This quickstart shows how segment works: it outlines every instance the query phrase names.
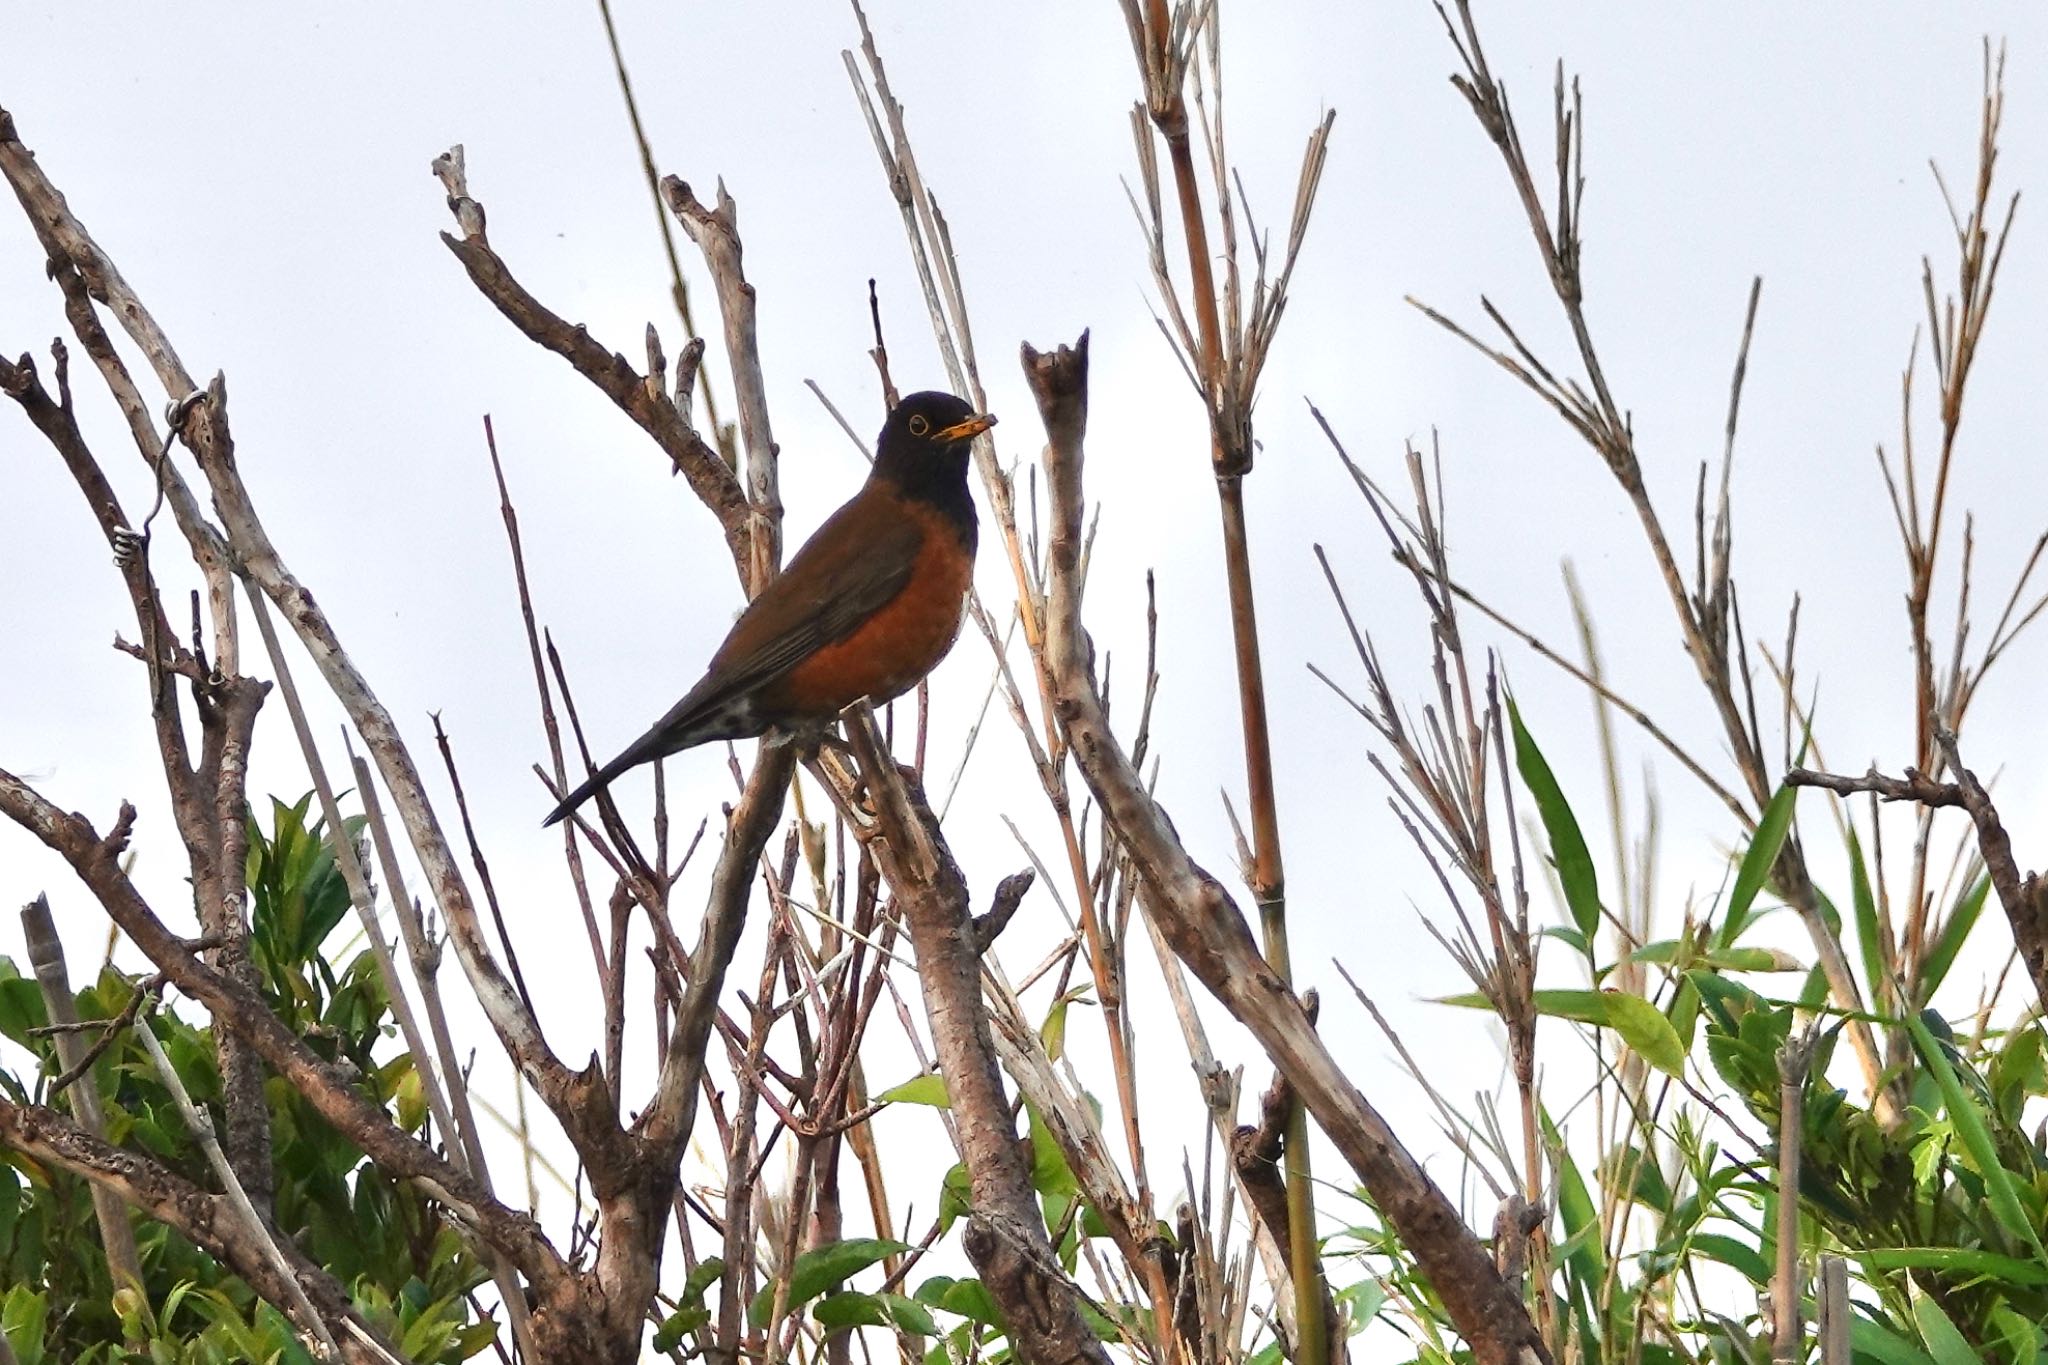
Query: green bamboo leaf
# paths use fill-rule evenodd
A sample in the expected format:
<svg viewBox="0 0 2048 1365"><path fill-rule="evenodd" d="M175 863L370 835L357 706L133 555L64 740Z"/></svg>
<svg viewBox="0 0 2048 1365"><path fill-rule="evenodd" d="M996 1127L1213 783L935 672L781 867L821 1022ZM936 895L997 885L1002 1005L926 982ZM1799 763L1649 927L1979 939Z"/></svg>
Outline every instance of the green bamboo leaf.
<svg viewBox="0 0 2048 1365"><path fill-rule="evenodd" d="M1853 907L1859 953L1862 960L1869 997L1874 1000L1884 999L1879 983L1889 979L1884 962L1877 905L1858 836L1852 824L1847 836Z"/></svg>
<svg viewBox="0 0 2048 1365"><path fill-rule="evenodd" d="M1533 1002L1539 1015L1562 1018L1607 1027L1611 1022L1609 1008L1610 992L1595 990L1572 990L1558 989L1533 991Z"/></svg>
<svg viewBox="0 0 2048 1365"><path fill-rule="evenodd" d="M2048 1265L1976 1249L1928 1246L1874 1249L1857 1254L1857 1259L1872 1271L1887 1272L1905 1269L1935 1269L1960 1276L1977 1277L2023 1286L2048 1284Z"/></svg>
<svg viewBox="0 0 2048 1365"><path fill-rule="evenodd" d="M1692 1251L1737 1270L1758 1287L1768 1286L1773 1269L1765 1256L1757 1249L1726 1235L1701 1232L1689 1239L1688 1246Z"/></svg>
<svg viewBox="0 0 2048 1365"><path fill-rule="evenodd" d="M1964 1087L1945 1051L1936 1040L1920 1015L1909 1015L1903 1020L1918 1053L1942 1091L1945 1109L1985 1183L1987 1197L1998 1220L2011 1234L2027 1243L2044 1263L2048 1263L2048 1249L2021 1202L2013 1175L2001 1163L1983 1110L1975 1096Z"/></svg>
<svg viewBox="0 0 2048 1365"><path fill-rule="evenodd" d="M1970 1346L1967 1339L1934 1299L1914 1285L1911 1290L1913 1298L1912 1313L1923 1340L1938 1365L1981 1365L1980 1357Z"/></svg>
<svg viewBox="0 0 2048 1365"><path fill-rule="evenodd" d="M1858 1359L1868 1357L1884 1365L1936 1365L1933 1359L1915 1345L1883 1324L1859 1313L1852 1316L1850 1327L1852 1355Z"/></svg>
<svg viewBox="0 0 2048 1365"><path fill-rule="evenodd" d="M1524 724L1512 697L1508 704L1518 771L1535 801L1551 847L1552 857L1572 918L1583 940L1589 944L1596 934L1601 913L1596 871L1578 822L1541 751Z"/></svg>
<svg viewBox="0 0 2048 1365"><path fill-rule="evenodd" d="M1604 992L1609 1023L1639 1056L1668 1075L1682 1078L1686 1056L1684 1048L1671 1022L1657 1006L1639 996L1617 990Z"/></svg>
<svg viewBox="0 0 2048 1365"><path fill-rule="evenodd" d="M1541 1110L1539 1116L1545 1140L1558 1154L1559 1163L1557 1193L1558 1212L1565 1236L1560 1247L1572 1278L1591 1291L1597 1292L1604 1283L1605 1263L1601 1241L1599 1212L1582 1175L1546 1110Z"/></svg>
<svg viewBox="0 0 2048 1365"><path fill-rule="evenodd" d="M1629 954L1630 960L1651 965L1672 966L1683 958L1687 966L1705 966L1727 971L1760 972L1804 971L1806 965L1790 954L1778 949L1759 947L1698 947L1676 939L1653 942Z"/></svg>
<svg viewBox="0 0 2048 1365"><path fill-rule="evenodd" d="M1755 832L1739 866L1717 942L1720 947L1732 947L1750 921L1749 910L1758 893L1762 889L1790 831L1796 799L1796 789L1786 786L1780 788L1765 807Z"/></svg>
<svg viewBox="0 0 2048 1365"><path fill-rule="evenodd" d="M1050 1060L1057 1061L1063 1057L1069 1006L1075 1002L1088 1003L1093 987L1081 985L1062 993L1052 1004L1038 1034Z"/></svg>
<svg viewBox="0 0 2048 1365"><path fill-rule="evenodd" d="M1923 965L1921 983L1924 994L1919 998L1930 999L1946 975L1974 927L1985 904L1990 888L1989 874L1982 874L1961 894L1946 920Z"/></svg>

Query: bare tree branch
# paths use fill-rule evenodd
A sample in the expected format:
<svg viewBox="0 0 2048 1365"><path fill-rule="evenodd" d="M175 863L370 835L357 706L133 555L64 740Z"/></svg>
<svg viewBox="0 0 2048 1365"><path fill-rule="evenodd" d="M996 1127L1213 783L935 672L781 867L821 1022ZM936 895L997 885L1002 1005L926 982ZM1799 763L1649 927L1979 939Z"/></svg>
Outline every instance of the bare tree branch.
<svg viewBox="0 0 2048 1365"><path fill-rule="evenodd" d="M1151 797L1107 723L1093 677L1092 650L1081 623L1078 584L1082 515L1082 459L1087 410L1086 334L1076 346L1043 354L1025 345L1022 362L1049 434L1045 463L1053 515L1048 568L1047 660L1059 715L1081 772L1136 864L1143 880L1140 899L1181 959L1256 1037L1362 1181L1410 1250L1483 1365L1513 1365L1550 1358L1516 1293L1502 1279L1474 1233L1373 1108L1337 1066L1287 987L1262 959L1239 908L1217 880L1189 857L1165 813Z"/></svg>

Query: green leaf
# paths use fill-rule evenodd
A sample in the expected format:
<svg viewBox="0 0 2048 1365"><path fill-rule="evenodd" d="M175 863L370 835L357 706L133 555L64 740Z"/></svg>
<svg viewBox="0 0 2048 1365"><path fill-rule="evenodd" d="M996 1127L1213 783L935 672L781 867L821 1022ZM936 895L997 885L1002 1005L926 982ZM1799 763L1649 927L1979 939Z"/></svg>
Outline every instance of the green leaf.
<svg viewBox="0 0 2048 1365"><path fill-rule="evenodd" d="M1545 1141L1558 1153L1559 1163L1557 1193L1558 1210L1565 1235L1560 1247L1573 1278L1590 1291L1597 1291L1604 1282L1605 1269L1599 1213L1577 1164L1565 1146L1561 1135L1545 1110L1538 1113Z"/></svg>
<svg viewBox="0 0 2048 1365"><path fill-rule="evenodd" d="M725 1267L722 1258L712 1257L698 1263L688 1274L678 1299L682 1304L702 1306L706 1292L711 1285L718 1282L723 1275Z"/></svg>
<svg viewBox="0 0 2048 1365"><path fill-rule="evenodd" d="M1542 753L1522 721L1517 705L1511 697L1508 704L1518 771L1534 799L1551 846L1552 858L1575 925L1583 940L1590 945L1598 930L1600 903L1595 867L1575 816Z"/></svg>
<svg viewBox="0 0 2048 1365"><path fill-rule="evenodd" d="M1888 978L1883 956L1881 932L1877 906L1859 838L1852 823L1848 829L1847 846L1850 868L1852 900L1858 947L1864 971L1869 999L1876 1000L1887 998L1879 984Z"/></svg>
<svg viewBox="0 0 2048 1365"><path fill-rule="evenodd" d="M689 1333L709 1323L711 1315L708 1309L700 1305L685 1305L666 1317L659 1326L652 1340L653 1351L666 1354L674 1350Z"/></svg>
<svg viewBox="0 0 2048 1365"><path fill-rule="evenodd" d="M1534 990L1533 1002L1539 1015L1562 1018L1603 1026L1610 1024L1608 1004L1610 993L1597 990L1558 990Z"/></svg>
<svg viewBox="0 0 2048 1365"><path fill-rule="evenodd" d="M1934 1299L1915 1285L1912 1289L1912 1314L1923 1340L1938 1365L1981 1365L1981 1360L1962 1333Z"/></svg>
<svg viewBox="0 0 2048 1365"><path fill-rule="evenodd" d="M32 1036L29 1030L45 1026L48 1021L39 985L32 979L17 976L0 979L0 1035L40 1056L50 1052L52 1045L48 1038Z"/></svg>
<svg viewBox="0 0 2048 1365"><path fill-rule="evenodd" d="M1026 1105L1033 1161L1031 1175L1032 1188L1041 1195L1058 1196L1073 1196L1079 1193L1079 1183L1049 1127L1044 1124L1035 1106Z"/></svg>
<svg viewBox="0 0 2048 1365"><path fill-rule="evenodd" d="M2043 1262L2048 1264L2048 1249L2022 1204L2012 1174L2001 1164L1984 1112L1975 1096L1965 1089L1944 1048L1939 1045L1921 1015L1909 1015L1903 1020L1918 1053L1939 1085L1949 1117L1985 1183L1986 1195L1999 1222L2014 1236L2026 1242Z"/></svg>
<svg viewBox="0 0 2048 1365"><path fill-rule="evenodd" d="M922 1284L914 1296L917 1302L941 1309L983 1325L1000 1328L1001 1320L992 1295L979 1279L956 1279L946 1276L935 1276Z"/></svg>
<svg viewBox="0 0 2048 1365"><path fill-rule="evenodd" d="M1852 1355L1859 1359L1868 1356L1883 1365L1935 1365L1934 1360L1889 1327L1860 1314L1851 1317L1850 1330Z"/></svg>
<svg viewBox="0 0 2048 1365"><path fill-rule="evenodd" d="M1737 1270L1758 1287L1768 1286L1773 1270L1768 1261L1757 1249L1726 1235L1710 1233L1699 1233L1688 1240L1692 1251Z"/></svg>
<svg viewBox="0 0 2048 1365"><path fill-rule="evenodd" d="M1940 1270L1959 1277L1977 1277L2023 1286L2048 1284L2048 1265L1976 1249L1928 1246L1924 1247L1880 1248L1857 1253L1857 1259L1870 1270L1880 1272L1923 1268Z"/></svg>
<svg viewBox="0 0 2048 1365"><path fill-rule="evenodd" d="M1333 1296L1339 1307L1347 1311L1348 1319L1348 1334L1354 1335L1364 1330L1378 1314L1388 1299L1388 1293L1379 1280L1367 1278L1335 1292Z"/></svg>
<svg viewBox="0 0 2048 1365"><path fill-rule="evenodd" d="M891 1319L877 1296L855 1291L842 1291L825 1296L812 1305L811 1316L829 1330L841 1330L862 1326L887 1326Z"/></svg>
<svg viewBox="0 0 2048 1365"><path fill-rule="evenodd" d="M919 1104L944 1109L949 1108L950 1100L945 1079L941 1074L934 1072L920 1075L885 1091L875 1097L878 1102Z"/></svg>
<svg viewBox="0 0 2048 1365"><path fill-rule="evenodd" d="M1921 976L1921 999L1930 999L1947 974L1974 927L1986 902L1990 886L1989 874L1982 874L1958 899L1926 957Z"/></svg>
<svg viewBox="0 0 2048 1365"><path fill-rule="evenodd" d="M0 1301L0 1326L20 1365L41 1365L45 1349L45 1327L48 1311L48 1302L44 1295L18 1283Z"/></svg>
<svg viewBox="0 0 2048 1365"><path fill-rule="evenodd" d="M1592 950L1586 937L1578 931L1576 927L1563 925L1555 925L1546 927L1539 931L1540 936L1552 938L1567 944L1580 954L1590 956ZM1277 1354L1277 1345L1267 1349L1273 1349Z"/></svg>
<svg viewBox="0 0 2048 1365"><path fill-rule="evenodd" d="M893 1292L883 1292L877 1296L898 1329L909 1334L926 1337L940 1336L940 1329L925 1305L912 1298Z"/></svg>
<svg viewBox="0 0 2048 1365"><path fill-rule="evenodd" d="M790 1273L787 1306L793 1312L859 1271L888 1257L908 1250L907 1244L887 1239L847 1239L816 1248L799 1255ZM757 1327L767 1325L774 1308L775 1286L771 1283L757 1295L749 1311L750 1322Z"/></svg>
<svg viewBox="0 0 2048 1365"><path fill-rule="evenodd" d="M1082 986L1073 988L1061 994L1053 1003L1039 1031L1040 1038L1050 1060L1057 1061L1063 1056L1067 1018L1069 1006L1075 1002L1087 1003L1091 993L1091 987Z"/></svg>
<svg viewBox="0 0 2048 1365"><path fill-rule="evenodd" d="M1628 955L1631 961L1655 965L1676 965L1682 958L1686 966L1705 966L1727 971L1774 972L1803 970L1804 965L1790 955L1779 950L1760 947L1701 947L1686 944L1679 940L1663 940L1643 946Z"/></svg>
<svg viewBox="0 0 2048 1365"><path fill-rule="evenodd" d="M1755 898L1764 885L1790 831L1797 793L1795 788L1782 786L1765 807L1755 832L1739 866L1717 943L1721 947L1733 946L1750 922L1749 911Z"/></svg>
<svg viewBox="0 0 2048 1365"><path fill-rule="evenodd" d="M941 1234L949 1231L954 1222L972 1210L971 1177L964 1163L957 1163L947 1171L943 1179L938 1214L938 1222Z"/></svg>
<svg viewBox="0 0 2048 1365"><path fill-rule="evenodd" d="M1668 1075L1682 1078L1686 1057L1685 1049L1670 1021L1657 1006L1639 996L1617 990L1605 992L1610 1025L1640 1057Z"/></svg>

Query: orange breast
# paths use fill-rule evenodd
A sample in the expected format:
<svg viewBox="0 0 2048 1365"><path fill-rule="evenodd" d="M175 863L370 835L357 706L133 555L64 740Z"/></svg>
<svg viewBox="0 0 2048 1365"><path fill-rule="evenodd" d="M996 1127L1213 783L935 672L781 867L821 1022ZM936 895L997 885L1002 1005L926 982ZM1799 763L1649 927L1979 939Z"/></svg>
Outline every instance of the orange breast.
<svg viewBox="0 0 2048 1365"><path fill-rule="evenodd" d="M909 513L927 521L923 545L905 588L845 639L819 650L789 672L774 689L773 705L800 713L829 716L865 697L877 705L904 693L942 660L956 639L964 616L965 596L972 579L972 561L954 530L941 519L919 508Z"/></svg>

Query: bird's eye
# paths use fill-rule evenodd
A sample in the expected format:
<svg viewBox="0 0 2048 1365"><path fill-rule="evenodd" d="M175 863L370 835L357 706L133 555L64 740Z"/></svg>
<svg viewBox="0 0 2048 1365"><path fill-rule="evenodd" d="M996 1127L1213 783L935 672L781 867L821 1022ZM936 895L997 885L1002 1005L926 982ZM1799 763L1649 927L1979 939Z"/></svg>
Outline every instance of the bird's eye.
<svg viewBox="0 0 2048 1365"><path fill-rule="evenodd" d="M926 418L920 415L914 415L909 419L908 428L912 435L922 437L929 431L929 423Z"/></svg>

